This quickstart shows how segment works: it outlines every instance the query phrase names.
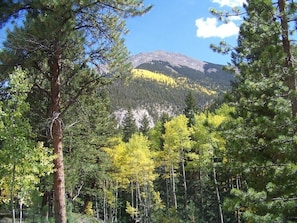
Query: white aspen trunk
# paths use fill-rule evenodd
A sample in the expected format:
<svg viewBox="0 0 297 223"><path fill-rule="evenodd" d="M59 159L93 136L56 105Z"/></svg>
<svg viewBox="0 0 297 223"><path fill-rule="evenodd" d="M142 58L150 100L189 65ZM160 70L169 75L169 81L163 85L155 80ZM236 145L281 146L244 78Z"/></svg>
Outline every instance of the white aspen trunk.
<svg viewBox="0 0 297 223"><path fill-rule="evenodd" d="M14 197L15 181L15 170L16 166L15 165L15 160L14 162L12 172L12 176L11 191L11 203L12 219L12 223L15 223L15 210Z"/></svg>
<svg viewBox="0 0 297 223"><path fill-rule="evenodd" d="M148 186L149 188L148 182L144 187L145 196L144 200L143 204L144 202L144 216L145 222L148 222L148 218L150 206L150 202L149 191Z"/></svg>
<svg viewBox="0 0 297 223"><path fill-rule="evenodd" d="M22 223L23 212L22 207L23 207L23 203L24 202L20 201L19 206L19 212L20 210L19 217L19 222Z"/></svg>
<svg viewBox="0 0 297 223"><path fill-rule="evenodd" d="M216 176L216 172L215 167L216 166L213 166L213 174L214 180L216 191L218 205L220 218L220 223L224 223L223 213L222 211L221 202L220 195L219 191L218 184ZM214 165L214 162L213 164Z"/></svg>
<svg viewBox="0 0 297 223"><path fill-rule="evenodd" d="M187 212L188 207L187 206L187 185L186 178L185 165L184 152L182 148L181 153L182 169L183 178L184 192L184 207Z"/></svg>
<svg viewBox="0 0 297 223"><path fill-rule="evenodd" d="M137 205L137 211L141 210L140 209L140 206L144 206L143 203L141 195L140 185L138 181L137 180L136 185L137 189L136 189L138 197L137 201L138 200L139 201ZM136 218L137 217L136 219L140 218L139 217L137 214Z"/></svg>
<svg viewBox="0 0 297 223"><path fill-rule="evenodd" d="M169 181L167 177L166 177L165 181L166 179L166 200L167 210L169 210L170 206L170 198L169 195L170 197L169 192L169 182L167 181ZM171 177L171 172L170 174L170 179Z"/></svg>
<svg viewBox="0 0 297 223"><path fill-rule="evenodd" d="M173 196L174 206L177 211L177 205L176 190L175 179L174 174L174 170L173 165L171 165L171 169L172 183L172 190Z"/></svg>
<svg viewBox="0 0 297 223"><path fill-rule="evenodd" d="M96 215L96 219L99 219L100 218L99 213L98 199L97 195L96 194L95 201ZM105 222L105 221L104 220L104 222Z"/></svg>
<svg viewBox="0 0 297 223"><path fill-rule="evenodd" d="M115 195L114 193L115 197L114 206L110 208L110 215L111 221L112 223L117 222L118 222L117 219L118 212L117 212L118 210L117 209L118 203L117 205L118 199L118 193L119 195L118 186L118 181L116 181L115 191ZM113 183L111 183L110 186L111 189L115 188L113 187Z"/></svg>
<svg viewBox="0 0 297 223"><path fill-rule="evenodd" d="M241 188L241 179L239 175L237 175L236 178L236 188L239 189ZM241 223L241 217L240 212L241 211L237 210L237 223Z"/></svg>
<svg viewBox="0 0 297 223"><path fill-rule="evenodd" d="M135 206L134 205L134 193L133 182L130 183L131 191L131 205L134 209ZM135 198L136 205L137 207L137 198ZM134 220L135 216L134 215L130 217L132 217Z"/></svg>
<svg viewBox="0 0 297 223"><path fill-rule="evenodd" d="M103 216L104 222L105 223L108 221L107 205L106 190L106 182L104 179L103 184L103 197L104 195L103 200L103 212L104 218ZM97 211L97 218L99 221L99 211ZM97 203L97 200L96 201Z"/></svg>
<svg viewBox="0 0 297 223"><path fill-rule="evenodd" d="M204 219L204 193L203 188L202 175L202 171L200 166L199 168L199 176L200 190L201 202L200 200L201 204L202 214L202 219Z"/></svg>

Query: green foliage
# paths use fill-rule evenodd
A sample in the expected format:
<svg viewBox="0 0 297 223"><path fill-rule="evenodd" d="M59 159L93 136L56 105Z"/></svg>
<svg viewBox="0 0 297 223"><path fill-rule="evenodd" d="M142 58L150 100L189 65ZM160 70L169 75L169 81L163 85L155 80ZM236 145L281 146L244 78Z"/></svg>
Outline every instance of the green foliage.
<svg viewBox="0 0 297 223"><path fill-rule="evenodd" d="M197 95L203 95L198 102L200 107L212 98L211 91L204 90L225 91L218 86L225 81L216 73L200 73L189 68L169 66L159 61L140 65L142 77L133 78L127 85L117 82L111 87L112 93L128 99L121 102L127 106L138 105L141 101L133 101L135 95L145 92L143 103L149 103L151 98L163 98L153 101L162 104L164 98L177 104L182 101L180 108L185 108L185 115L179 115L171 119L163 117L152 129L148 130L148 120L144 119L140 131L144 134L137 134L132 117L124 121L124 134L117 135L114 119L110 115L110 104L105 92L97 90L111 81L91 68L90 61L98 60L101 74L106 62L110 62L109 77L127 73L129 66L125 62L127 55L121 35L126 32L124 21L126 17L145 13L149 8L142 7L142 1L115 1L111 3L94 2L90 8L89 1L81 1L79 6L76 1L41 1L27 3L30 10L24 14L23 26L16 27L9 33L4 49L0 54L2 80L8 80L0 105L0 137L1 141L0 160L0 202L11 205L13 212L17 202L37 209L41 207L40 189L47 186L39 179L52 173L52 157L49 150L41 143L36 143L41 139L49 144L44 134L50 111L49 105L51 101L50 86L53 58L56 52L60 52L58 65L61 78L61 110L63 114L64 130L66 186L71 204L71 211L84 212L91 215L104 213L104 222L112 221L125 222L132 219L147 222L218 222L220 217L220 196L224 202L224 222L293 222L296 217L296 113L294 109L295 85L295 65L289 62L295 54L292 45L284 45L292 30L285 29L284 23L295 17L296 2L279 0L277 8L270 0L250 1L245 7L247 14L242 24L238 44L232 55L234 65L239 73L230 98L230 106L223 104L213 112L196 113ZM2 3L0 21L1 25L24 9L22 1L7 1ZM91 217L68 214L70 221L96 221ZM20 69L13 70L16 63L28 68L26 73ZM222 43L222 53L231 50L226 43ZM205 77L200 87L192 81ZM106 39L96 38L105 34ZM286 3L282 12L281 3ZM155 86L156 80L163 83ZM33 134L38 132L38 141ZM167 74L158 76L155 72ZM73 11L77 6L81 10Z"/></svg>
<svg viewBox="0 0 297 223"><path fill-rule="evenodd" d="M215 192L217 186L219 190L219 195L223 196L222 192L224 183L216 184L213 171L216 170L216 177L220 179L223 174L222 165L226 160L226 153L225 140L219 132L219 128L230 120L230 113L233 109L223 104L222 107L218 109L213 113L207 111L202 113L195 114L195 123L192 127L191 138L193 144L190 150L185 154L187 162L186 161L186 166L189 188L189 199L195 207L195 212L189 216L189 221L194 218L199 222L219 222L219 205L220 203Z"/></svg>
<svg viewBox="0 0 297 223"><path fill-rule="evenodd" d="M188 122L188 126L191 126L195 124L194 120L194 116L197 111L197 104L193 95L191 91L190 91L186 97L185 100L186 106L184 110L184 113L186 117L187 117L189 121Z"/></svg>
<svg viewBox="0 0 297 223"><path fill-rule="evenodd" d="M147 115L145 114L142 119L140 123L139 131L144 135L147 135L149 131L150 127L150 121Z"/></svg>
<svg viewBox="0 0 297 223"><path fill-rule="evenodd" d="M233 115L235 119L225 126L224 136L227 144L225 170L229 177L228 181L232 182L229 187L230 195L225 200L225 208L237 214L238 221L257 222L289 222L296 217L293 206L296 205L294 190L296 186L296 160L294 156L296 151L295 132L295 117L294 100L290 97L290 93L296 92L296 86L292 87L290 83L295 82L293 71L294 67L284 61L290 60L290 52L293 46L285 45L286 39L291 37L283 35L289 30L284 30L285 24L293 13L288 16L290 5L287 1L279 1L276 5L271 1L250 1L245 8L247 14L241 26L237 46L233 53L233 62L239 73L232 93L231 102L235 107ZM285 3L285 12L280 12L282 3Z"/></svg>
<svg viewBox="0 0 297 223"><path fill-rule="evenodd" d="M128 142L130 138L131 138L133 134L137 132L137 128L135 120L133 116L133 114L130 109L125 115L123 119L122 126L123 138L122 138L124 142Z"/></svg>
<svg viewBox="0 0 297 223"><path fill-rule="evenodd" d="M108 179L107 171L110 165L110 160L103 148L110 146L109 139L116 134L116 124L114 118L110 115L109 106L109 101L104 92L99 93L95 91L86 96L80 96L78 99L79 103L79 107L71 107L67 112L64 121L65 125L64 132L65 169L66 181L66 188L71 194L70 198L73 203L73 207L74 211L79 211L84 208L97 196L103 199L104 193L104 183L106 179Z"/></svg>
<svg viewBox="0 0 297 223"><path fill-rule="evenodd" d="M11 201L14 205L14 200L17 199L19 203L23 204L30 205L32 201L32 194L36 189L38 192L38 186L41 177L52 173L52 164L53 156L50 155L51 151L47 148L43 146L43 143L34 143L31 127L27 119L24 115L29 109L29 104L25 101L29 92L31 87L27 77L26 77L27 73L19 68L18 68L10 75L9 84L9 98L1 103L1 129L1 148L0 152L1 168L0 174L1 176L0 184L3 191L0 202L6 202Z"/></svg>

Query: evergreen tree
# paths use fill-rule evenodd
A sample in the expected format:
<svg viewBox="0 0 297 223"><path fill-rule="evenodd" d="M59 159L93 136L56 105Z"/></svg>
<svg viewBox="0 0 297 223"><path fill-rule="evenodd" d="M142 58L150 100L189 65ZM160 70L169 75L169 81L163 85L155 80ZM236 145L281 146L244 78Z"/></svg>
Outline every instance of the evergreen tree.
<svg viewBox="0 0 297 223"><path fill-rule="evenodd" d="M195 121L194 118L195 114L197 111L197 104L192 92L191 90L186 96L185 100L186 106L184 110L184 113L185 115L188 119L188 125L189 127L195 124L194 121Z"/></svg>
<svg viewBox="0 0 297 223"><path fill-rule="evenodd" d="M139 127L140 132L144 135L147 135L149 131L150 127L150 122L149 118L145 113L140 123L140 129Z"/></svg>
<svg viewBox="0 0 297 223"><path fill-rule="evenodd" d="M122 0L112 1L78 1L74 0L50 1L42 0L40 1L6 1L1 3L0 14L0 27L10 21L18 21L14 24L25 22L20 26L15 28L9 35L4 49L1 53L1 60L2 68L10 70L17 64L30 68L30 72L35 83L35 88L44 96L47 107L43 109L48 112L42 116L50 119L50 136L56 157L54 161L54 168L55 218L57 223L66 222L66 215L64 171L62 140L63 136L62 121L62 115L68 107L74 103L80 94L85 93L89 85L100 83L104 68L108 65L108 72L114 76L120 75L122 71L128 68L126 60L128 54L124 46L123 36L126 32L124 20L128 17L144 14L149 9L143 6L142 1L126 1ZM81 74L80 69L88 65L100 69L100 74L90 75L77 85L71 85L73 79ZM70 84L72 88L71 95L68 101L64 91Z"/></svg>
<svg viewBox="0 0 297 223"><path fill-rule="evenodd" d="M236 213L239 221L244 220L254 222L292 222L296 217L295 209L296 205L296 173L297 169L296 162L295 122L296 110L295 83L294 66L292 58L292 46L290 40L289 20L296 15L296 3L289 1L280 0L275 4L271 1L264 0L258 1L250 0L245 8L247 14L241 26L238 42L238 46L233 53L233 62L239 72L233 93L236 97L232 103L235 107L235 120L231 122L225 132L228 151L226 171L231 173L229 180L230 184L231 194L224 202L227 209Z"/></svg>
<svg viewBox="0 0 297 223"><path fill-rule="evenodd" d="M122 124L122 128L123 136L122 140L125 142L128 142L130 138L131 138L133 134L137 132L137 128L135 120L133 116L133 114L130 109L125 115Z"/></svg>
<svg viewBox="0 0 297 223"><path fill-rule="evenodd" d="M94 91L93 94L86 95L79 97L79 106L70 108L67 112L64 121L70 124L64 127L64 135L65 147L64 145L65 157L66 188L69 192L69 196L74 208L76 212L86 212L87 206L91 210L90 202L96 203L96 199L103 199L103 194L104 183L108 178L107 171L110 161L102 148L109 146L109 138L113 137L116 133L116 122L114 117L110 115L111 111L109 109L109 100L103 92Z"/></svg>

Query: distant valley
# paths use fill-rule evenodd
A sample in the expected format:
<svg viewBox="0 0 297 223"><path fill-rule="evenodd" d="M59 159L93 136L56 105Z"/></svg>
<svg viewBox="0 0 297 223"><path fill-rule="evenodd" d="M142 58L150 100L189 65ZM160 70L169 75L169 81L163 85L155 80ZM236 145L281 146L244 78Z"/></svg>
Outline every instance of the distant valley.
<svg viewBox="0 0 297 223"><path fill-rule="evenodd" d="M182 113L185 106L185 97L191 91L195 98L199 108L202 109L211 104L212 102L230 89L230 81L234 80L233 75L223 70L223 66L193 59L182 54L160 51L138 54L131 57L130 61L133 67L131 77L126 80L118 80L108 89L110 96L113 110L120 124L127 110L131 110L138 124L145 114L148 116L152 126L156 120L158 120L163 113L167 113L171 116Z"/></svg>

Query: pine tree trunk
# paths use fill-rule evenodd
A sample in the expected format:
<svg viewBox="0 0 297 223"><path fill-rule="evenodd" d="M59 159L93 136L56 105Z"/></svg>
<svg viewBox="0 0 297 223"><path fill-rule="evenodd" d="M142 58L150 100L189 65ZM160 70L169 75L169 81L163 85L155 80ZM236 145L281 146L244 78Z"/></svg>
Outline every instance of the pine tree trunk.
<svg viewBox="0 0 297 223"><path fill-rule="evenodd" d="M282 34L282 44L284 52L286 56L284 66L287 70L289 72L285 73L284 72L285 77L285 81L290 90L295 92L296 90L296 83L295 72L292 71L293 65L293 60L291 51L291 47L289 37L289 28L287 15L285 7L286 1L287 0L278 0L278 4L281 22ZM292 111L292 115L295 119L297 112L297 99L294 93L292 96L290 96ZM295 127L295 132L296 134L297 130Z"/></svg>
<svg viewBox="0 0 297 223"><path fill-rule="evenodd" d="M54 205L55 219L55 223L66 223L67 219L66 218L66 210L65 191L64 168L63 156L62 143L62 121L60 117L60 101L61 95L60 84L61 86L60 79L60 71L59 64L60 58L60 54L58 51L57 55L52 58L50 62L50 69L52 77L51 82L51 97L52 95L51 108L52 112L51 135L53 142L54 152L53 152L56 157L54 161L54 171L55 169L54 176Z"/></svg>

